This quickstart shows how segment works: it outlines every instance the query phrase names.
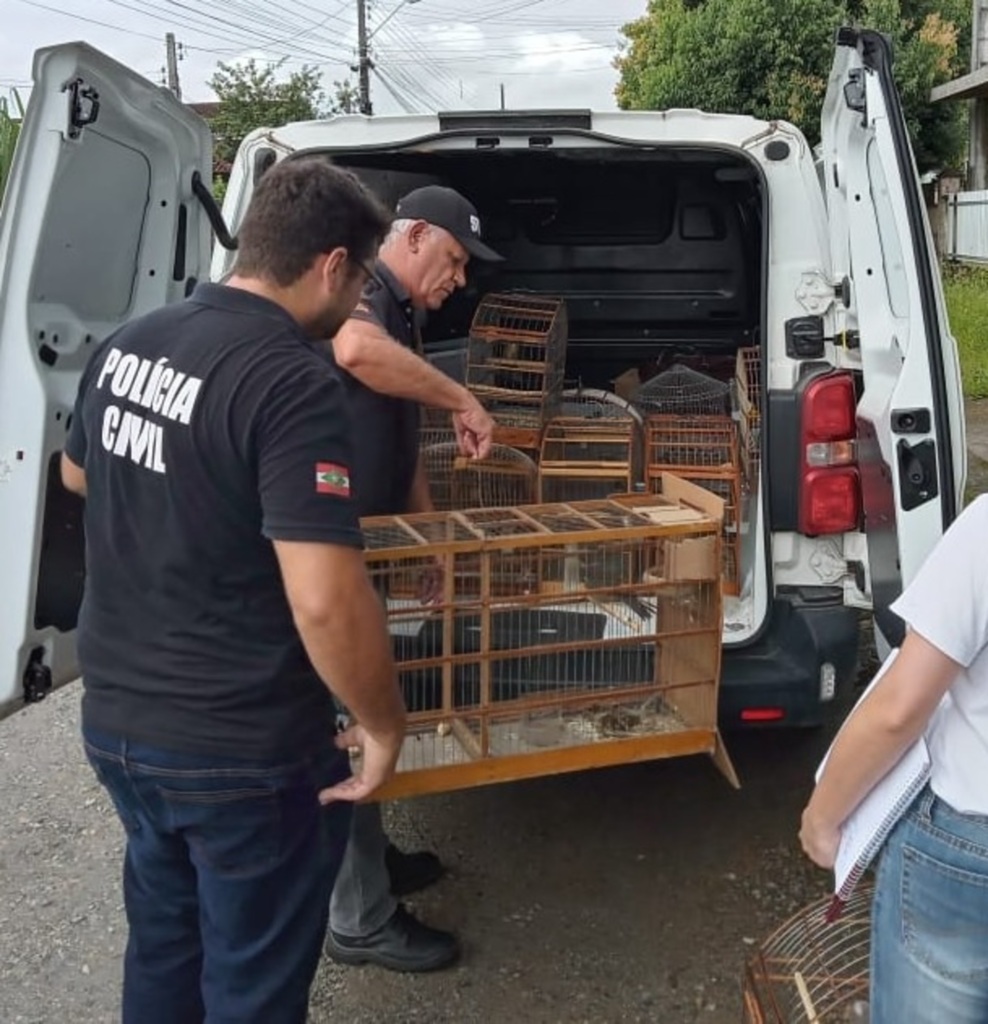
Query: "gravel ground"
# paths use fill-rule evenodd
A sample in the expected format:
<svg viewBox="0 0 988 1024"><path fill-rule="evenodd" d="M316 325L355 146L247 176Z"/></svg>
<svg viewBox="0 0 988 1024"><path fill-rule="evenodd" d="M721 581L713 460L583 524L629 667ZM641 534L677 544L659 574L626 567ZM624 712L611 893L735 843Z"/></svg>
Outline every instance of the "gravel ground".
<svg viewBox="0 0 988 1024"><path fill-rule="evenodd" d="M740 735L728 741L744 786L734 792L704 757L538 780L407 802L389 809L393 835L406 846L427 845L440 852L450 869L450 877L412 903L425 919L461 933L466 955L457 969L427 977L398 976L372 968L341 968L325 960L313 990L311 1022L461 1024L617 1022L738 1022L740 971L746 955L794 910L823 893L827 879L800 856L796 842L797 818L827 735L820 733ZM7 898L0 902L0 1024L93 1024L115 1020L124 926L119 885L121 829L82 756L78 737L78 687L72 686L0 725L0 883Z"/></svg>
<svg viewBox="0 0 988 1024"><path fill-rule="evenodd" d="M744 788L735 793L704 758L625 767L406 802L388 809L392 835L405 846L426 845L440 852L450 869L450 877L411 904L426 920L459 931L466 949L460 967L430 977L399 976L371 968L347 969L324 960L313 990L311 1024L345 1020L350 1024L557 1024L737 1022L740 1018L740 975L745 958L791 913L826 892L827 878L800 855L796 840L798 816L829 735L823 730L809 734L763 733L728 738ZM121 833L114 814L84 761L78 738L78 688L74 686L0 724L0 968L0 1024L99 1024L116 1020L124 926L119 884ZM988 489L988 403L969 403L970 496Z"/></svg>

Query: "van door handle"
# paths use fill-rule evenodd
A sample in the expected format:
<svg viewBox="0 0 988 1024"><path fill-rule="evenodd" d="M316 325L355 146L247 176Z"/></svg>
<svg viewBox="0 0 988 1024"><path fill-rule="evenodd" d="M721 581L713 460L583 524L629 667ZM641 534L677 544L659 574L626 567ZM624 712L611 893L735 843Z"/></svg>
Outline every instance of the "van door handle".
<svg viewBox="0 0 988 1024"><path fill-rule="evenodd" d="M909 511L937 497L939 492L938 485L936 446L933 440L928 439L911 446L905 439L900 439L897 446L901 502L903 510Z"/></svg>

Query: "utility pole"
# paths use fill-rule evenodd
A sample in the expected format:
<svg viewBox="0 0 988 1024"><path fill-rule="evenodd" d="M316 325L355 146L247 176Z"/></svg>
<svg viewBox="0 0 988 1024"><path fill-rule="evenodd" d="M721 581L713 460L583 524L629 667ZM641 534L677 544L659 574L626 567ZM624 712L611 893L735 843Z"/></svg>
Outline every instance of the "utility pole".
<svg viewBox="0 0 988 1024"><path fill-rule="evenodd" d="M181 100L181 90L178 72L178 51L174 34L170 32L165 36L167 71L167 87L177 98Z"/></svg>
<svg viewBox="0 0 988 1024"><path fill-rule="evenodd" d="M505 111L505 87L503 81L500 85L500 109Z"/></svg>
<svg viewBox="0 0 988 1024"><path fill-rule="evenodd" d="M359 112L370 116L373 112L370 96L370 71L373 65L369 53L369 43L367 31L366 0L357 0L358 61L357 70L358 74Z"/></svg>
<svg viewBox="0 0 988 1024"><path fill-rule="evenodd" d="M982 190L988 188L988 98L977 96L973 99L970 119L968 183L967 188L973 190ZM976 72L988 64L988 0L973 0L972 21L972 40L971 73Z"/></svg>

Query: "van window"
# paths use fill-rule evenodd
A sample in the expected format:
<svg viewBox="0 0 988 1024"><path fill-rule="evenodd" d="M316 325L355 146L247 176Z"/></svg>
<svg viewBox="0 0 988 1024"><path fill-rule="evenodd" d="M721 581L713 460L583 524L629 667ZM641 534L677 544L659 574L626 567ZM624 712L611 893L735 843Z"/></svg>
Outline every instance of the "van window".
<svg viewBox="0 0 988 1024"><path fill-rule="evenodd" d="M32 304L65 307L78 318L87 322L121 319L130 309L135 287L135 270L149 199L151 178L150 167L144 155L91 129L85 132L79 142L66 144L72 148L64 159L47 207L41 245L36 253L31 289Z"/></svg>

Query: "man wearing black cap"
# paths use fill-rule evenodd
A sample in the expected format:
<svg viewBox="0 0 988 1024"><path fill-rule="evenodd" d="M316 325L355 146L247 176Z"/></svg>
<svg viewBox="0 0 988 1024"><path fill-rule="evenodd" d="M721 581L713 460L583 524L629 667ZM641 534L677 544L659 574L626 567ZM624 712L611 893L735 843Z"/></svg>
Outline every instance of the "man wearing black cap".
<svg viewBox="0 0 988 1024"><path fill-rule="evenodd" d="M461 451L470 457L484 457L490 449L494 423L470 391L433 367L417 353L419 328L427 312L439 309L455 290L464 286L470 257L492 262L502 258L482 242L480 217L471 203L451 188L428 186L413 191L398 202L392 230L379 252L373 276L349 321L332 340L333 355L346 380L354 429L351 485L361 516L432 511L428 482L419 458L419 409L422 405L449 410ZM336 961L349 964L373 963L392 970L417 972L442 968L456 961L459 951L456 936L420 923L394 898L427 886L442 876L443 867L433 853L404 854L387 841L377 803L357 806L348 849L333 893L327 949Z"/></svg>

